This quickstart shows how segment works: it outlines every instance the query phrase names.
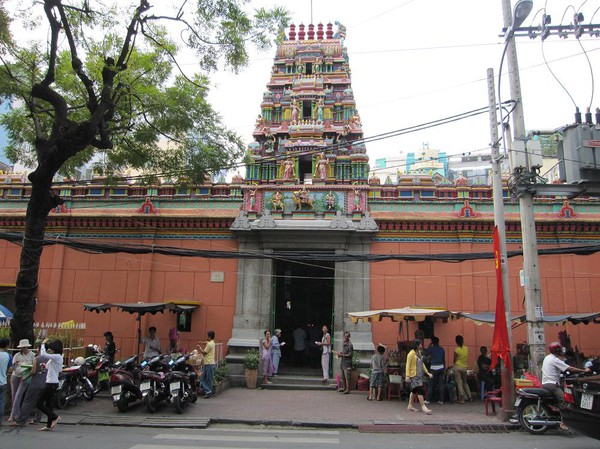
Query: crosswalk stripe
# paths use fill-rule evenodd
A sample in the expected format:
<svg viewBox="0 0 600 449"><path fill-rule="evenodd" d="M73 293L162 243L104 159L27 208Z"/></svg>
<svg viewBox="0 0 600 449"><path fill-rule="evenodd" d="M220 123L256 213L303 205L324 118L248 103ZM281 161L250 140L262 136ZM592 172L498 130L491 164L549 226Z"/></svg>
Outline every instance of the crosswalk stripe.
<svg viewBox="0 0 600 449"><path fill-rule="evenodd" d="M287 434L298 434L305 435L308 433L312 434L325 435L330 435L339 436L340 432L336 430L328 430L306 429L302 430L286 429L264 428L242 429L244 428L236 429L231 429L229 428L225 429L221 429L217 427L210 427L212 428L203 429L202 432L225 432L229 433L233 432L244 433L264 433Z"/></svg>
<svg viewBox="0 0 600 449"><path fill-rule="evenodd" d="M159 434L153 437L156 439L182 440L191 441L219 441L242 442L276 443L294 443L317 444L339 444L339 438L328 438L296 437L290 437L274 435L253 436L217 435L210 435L202 433L192 435L180 434Z"/></svg>
<svg viewBox="0 0 600 449"><path fill-rule="evenodd" d="M131 446L131 449L194 449L190 446L174 445L167 445L161 444L160 446L156 445L142 444ZM241 446L234 447L212 446L202 446L201 449L256 449L249 447L239 447Z"/></svg>

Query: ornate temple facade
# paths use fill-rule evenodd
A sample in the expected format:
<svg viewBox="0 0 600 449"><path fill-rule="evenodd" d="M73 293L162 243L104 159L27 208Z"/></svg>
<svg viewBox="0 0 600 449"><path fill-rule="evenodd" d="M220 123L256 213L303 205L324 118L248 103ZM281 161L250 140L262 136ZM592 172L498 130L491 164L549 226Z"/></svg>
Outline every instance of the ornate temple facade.
<svg viewBox="0 0 600 449"><path fill-rule="evenodd" d="M462 321L352 323L347 312L414 306L434 306L454 311L485 312L495 309L496 285L493 259L468 257L474 254L492 252L493 209L491 185L471 185L461 177L452 182L432 174L402 174L394 181L371 176L360 117L351 86L351 73L343 27L291 25L285 40L279 44L255 125L245 177L237 175L231 181L181 187L165 183L149 186L133 184L108 185L100 177L88 182L63 183L52 189L66 201L48 216L47 243L80 242L122 246L123 252L80 251L72 245L50 244L44 249L40 274L36 322L87 321L85 343L101 343L103 331L111 329L123 357L135 351L137 334L132 315L115 311L93 316L82 308L84 303L101 303L185 301L199 306L193 314L189 332L182 332L180 346L191 349L213 329L235 368L248 347L256 347L265 329L283 328L288 360L293 356L292 330L303 326L309 343L319 338L324 323L332 329L335 345L340 344L343 331L350 330L355 348L366 361L376 342L395 345L397 341L411 339L418 328L427 336L435 332L450 355L456 333L464 335L474 366L479 345L491 346L493 328ZM562 254L539 256L544 312L553 314L600 311L599 254L584 255ZM577 198L537 197L535 203L536 232L540 249L600 244L600 200L583 196ZM0 225L5 232L22 232L30 187L19 174L0 177ZM20 246L3 239L0 243L0 282L9 298L19 265ZM508 249L518 251L521 243L519 205L504 185ZM523 314L522 258L517 254L509 259L511 311ZM586 353L596 353L600 326L565 326L573 342ZM176 325L173 315L142 315L142 327L155 326L166 347L168 330ZM513 330L514 345L527 339L524 326ZM547 327L547 341L556 340L561 327ZM376 262L366 256L382 256Z"/></svg>

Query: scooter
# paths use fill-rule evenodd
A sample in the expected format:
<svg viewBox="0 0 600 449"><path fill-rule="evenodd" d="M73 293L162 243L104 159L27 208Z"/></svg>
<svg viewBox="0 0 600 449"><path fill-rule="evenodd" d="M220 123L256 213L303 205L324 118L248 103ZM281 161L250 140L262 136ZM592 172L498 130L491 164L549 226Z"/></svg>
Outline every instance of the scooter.
<svg viewBox="0 0 600 449"><path fill-rule="evenodd" d="M87 377L87 369L83 357L78 357L75 361L74 365L63 369L59 376L59 383L56 398L56 404L57 408L61 409L65 407L70 403L81 397L90 402L94 397L94 390L90 381Z"/></svg>
<svg viewBox="0 0 600 449"><path fill-rule="evenodd" d="M124 412L128 410L130 403L137 401L142 399L140 374L141 368L138 364L138 359L139 355L135 355L122 362L116 362L110 376L110 390L113 406L116 406L120 412Z"/></svg>
<svg viewBox="0 0 600 449"><path fill-rule="evenodd" d="M521 388L516 391L515 410L516 408L516 417L523 428L529 433L538 435L546 432L547 430L560 427L561 419L558 400L555 397L552 392L544 388Z"/></svg>
<svg viewBox="0 0 600 449"><path fill-rule="evenodd" d="M97 394L104 389L108 390L110 385L111 366L108 358L104 355L93 355L85 358L85 363L87 370L87 376L92 384L94 390L94 394Z"/></svg>
<svg viewBox="0 0 600 449"><path fill-rule="evenodd" d="M174 404L176 412L180 414L183 412L183 407L196 402L198 397L196 388L198 376L191 366L187 362L191 354L181 356L176 359L169 362L170 371L166 375L170 392L170 402Z"/></svg>
<svg viewBox="0 0 600 449"><path fill-rule="evenodd" d="M157 409L157 404L162 401L169 400L171 396L168 379L166 374L170 371L168 356L162 355L158 355L148 360L144 370L140 372L140 388L143 402L144 402L148 411L154 413Z"/></svg>

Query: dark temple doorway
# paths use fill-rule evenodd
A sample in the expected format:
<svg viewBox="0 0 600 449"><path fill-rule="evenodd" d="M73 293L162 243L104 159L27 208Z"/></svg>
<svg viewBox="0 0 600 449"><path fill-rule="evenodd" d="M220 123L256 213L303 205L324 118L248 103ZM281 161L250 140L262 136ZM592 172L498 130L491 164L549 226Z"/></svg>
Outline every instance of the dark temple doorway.
<svg viewBox="0 0 600 449"><path fill-rule="evenodd" d="M275 261L273 329L282 329L282 340L286 343L282 348L282 354L279 373L296 373L321 376L321 350L314 341L321 341L323 324L328 326L331 335L333 315L334 280L335 274L334 263L320 261L298 262L282 259ZM298 341L304 340L304 350L297 350L294 335ZM302 329L304 333L297 329Z"/></svg>

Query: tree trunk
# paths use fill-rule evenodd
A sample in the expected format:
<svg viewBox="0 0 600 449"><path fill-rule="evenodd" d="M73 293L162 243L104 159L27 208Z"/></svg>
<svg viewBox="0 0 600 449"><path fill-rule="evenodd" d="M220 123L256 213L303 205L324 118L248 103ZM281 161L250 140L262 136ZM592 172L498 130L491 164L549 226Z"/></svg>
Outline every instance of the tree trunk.
<svg viewBox="0 0 600 449"><path fill-rule="evenodd" d="M27 338L31 343L35 342L33 328L39 270L48 213L55 207L62 204L62 200L51 192L50 188L52 175L50 175L50 182L38 180L32 183L32 190L26 213L26 226L21 250L20 267L16 281L15 303L16 309L11 324L11 334L12 346L16 347L20 339Z"/></svg>

